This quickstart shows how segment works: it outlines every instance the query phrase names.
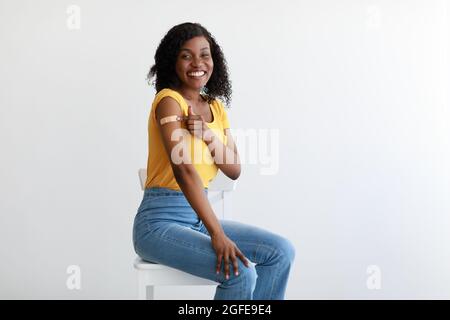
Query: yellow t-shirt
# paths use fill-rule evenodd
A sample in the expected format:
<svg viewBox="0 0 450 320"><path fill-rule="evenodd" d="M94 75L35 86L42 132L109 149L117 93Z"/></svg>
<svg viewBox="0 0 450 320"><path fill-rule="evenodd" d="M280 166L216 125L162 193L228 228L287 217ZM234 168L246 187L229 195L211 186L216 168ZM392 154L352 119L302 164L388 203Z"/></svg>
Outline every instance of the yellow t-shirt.
<svg viewBox="0 0 450 320"><path fill-rule="evenodd" d="M156 187L162 187L177 190L181 190L174 176L169 157L164 147L161 135L156 121L155 110L159 102L165 97L171 97L177 101L184 116L188 116L188 106L185 100L177 91L167 88L160 91L155 95L148 121L148 145L147 178L145 188ZM188 134L188 143L191 153L191 161L199 175L202 181L204 188L208 188L208 184L217 174L218 167L214 162L206 143L190 134L184 122L181 122L181 126ZM218 98L209 104L213 117L213 121L206 124L218 137L226 146L227 138L223 130L230 127L227 115L222 103ZM198 154L193 155L196 149Z"/></svg>

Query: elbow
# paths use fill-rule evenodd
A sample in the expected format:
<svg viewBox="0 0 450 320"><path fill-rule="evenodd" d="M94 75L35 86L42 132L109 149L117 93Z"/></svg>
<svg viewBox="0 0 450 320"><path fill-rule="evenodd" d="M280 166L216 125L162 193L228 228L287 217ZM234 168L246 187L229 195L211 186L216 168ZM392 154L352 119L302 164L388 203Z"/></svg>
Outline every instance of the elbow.
<svg viewBox="0 0 450 320"><path fill-rule="evenodd" d="M237 180L239 177L239 175L231 175L228 177L232 180Z"/></svg>
<svg viewBox="0 0 450 320"><path fill-rule="evenodd" d="M241 173L241 170L239 165L238 169L228 175L229 178L233 180L237 180L239 177Z"/></svg>

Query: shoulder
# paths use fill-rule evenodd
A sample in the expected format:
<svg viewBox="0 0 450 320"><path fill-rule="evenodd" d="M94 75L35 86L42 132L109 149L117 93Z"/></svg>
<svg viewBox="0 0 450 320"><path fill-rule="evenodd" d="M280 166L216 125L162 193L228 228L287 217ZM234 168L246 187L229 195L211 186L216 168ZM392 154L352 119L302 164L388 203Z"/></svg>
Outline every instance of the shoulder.
<svg viewBox="0 0 450 320"><path fill-rule="evenodd" d="M153 109L155 109L156 110L159 105L170 105L177 106L182 112L187 114L187 106L183 98L178 92L174 90L169 88L165 88L156 93L153 103Z"/></svg>
<svg viewBox="0 0 450 320"><path fill-rule="evenodd" d="M165 88L156 93L154 100L154 104L158 104L163 98L170 97L176 101L181 104L181 103L183 99L181 95L176 91L172 89L169 88Z"/></svg>
<svg viewBox="0 0 450 320"><path fill-rule="evenodd" d="M224 104L220 99L216 98L212 100L211 104L213 108L221 114L222 114L226 113L225 109L225 105Z"/></svg>

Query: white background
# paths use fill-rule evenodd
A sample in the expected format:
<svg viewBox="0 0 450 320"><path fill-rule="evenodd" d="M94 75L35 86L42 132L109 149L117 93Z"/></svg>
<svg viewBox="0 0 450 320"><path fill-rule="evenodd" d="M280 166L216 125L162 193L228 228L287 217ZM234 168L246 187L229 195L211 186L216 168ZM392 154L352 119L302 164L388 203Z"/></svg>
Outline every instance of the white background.
<svg viewBox="0 0 450 320"><path fill-rule="evenodd" d="M262 163L244 165L233 200L233 217L237 220L264 227L288 237L294 243L297 253L286 295L286 299L381 299L450 298L450 136L448 39L449 30L447 1L355 1L179 1L26 1L0 0L0 298L7 299L134 299L138 293L132 262L135 256L131 240L132 222L142 196L137 179L137 169L147 164L147 118L155 91L144 81L159 41L172 26L185 21L200 22L211 31L223 49L229 65L233 88L233 103L228 113L233 129L278 129L280 134L277 175L261 175ZM214 288L169 288L156 291L158 299L212 299ZM66 286L68 265L81 267L81 290L69 290ZM370 264L381 269L381 290L370 290L366 285ZM79 31L67 28L69 5L78 5L82 11Z"/></svg>

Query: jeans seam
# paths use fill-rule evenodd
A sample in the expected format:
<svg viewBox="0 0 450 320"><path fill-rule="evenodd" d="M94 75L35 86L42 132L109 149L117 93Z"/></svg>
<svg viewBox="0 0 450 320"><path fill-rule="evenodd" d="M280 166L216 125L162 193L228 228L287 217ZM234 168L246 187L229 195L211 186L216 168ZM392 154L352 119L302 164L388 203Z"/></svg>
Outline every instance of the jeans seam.
<svg viewBox="0 0 450 320"><path fill-rule="evenodd" d="M274 277L270 291L270 292L269 296L272 301L273 299L273 293L275 284L279 277L281 272L280 268L277 268L277 270L276 277ZM280 260L284 260L284 255L283 251L281 251L276 249L274 250L278 253L278 257L283 259Z"/></svg>
<svg viewBox="0 0 450 320"><path fill-rule="evenodd" d="M271 251L271 254L273 257L274 253L281 257L283 255L282 251L279 251L278 249L264 243L258 243L255 250L255 261L257 260L256 258L258 250L260 247L268 249ZM268 296L269 296L270 299L272 299L274 288L276 283L279 278L280 274L280 268L277 268L277 271L275 276L272 281Z"/></svg>

